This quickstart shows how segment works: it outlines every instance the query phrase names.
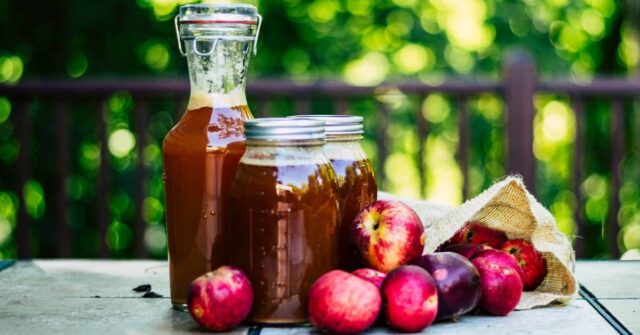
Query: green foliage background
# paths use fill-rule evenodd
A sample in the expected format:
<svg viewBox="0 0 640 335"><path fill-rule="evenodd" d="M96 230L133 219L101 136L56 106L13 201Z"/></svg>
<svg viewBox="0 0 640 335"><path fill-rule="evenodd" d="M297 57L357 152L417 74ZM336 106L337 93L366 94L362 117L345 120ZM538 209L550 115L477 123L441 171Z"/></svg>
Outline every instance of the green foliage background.
<svg viewBox="0 0 640 335"><path fill-rule="evenodd" d="M276 77L301 81L335 78L356 85L375 85L387 80L417 80L434 83L450 77L499 78L504 55L514 49L524 49L534 56L542 78L584 79L607 75L637 77L640 66L640 2L629 0L485 0L381 0L377 1L319 0L248 1L257 5L264 18L257 57L251 61L251 78ZM186 76L186 63L177 51L172 19L182 0L43 1L29 5L26 1L0 0L0 84L12 85L28 79L74 78L173 78ZM387 172L384 188L395 193L455 205L462 202L462 176L456 160L458 138L455 105L450 98L436 93L425 98L399 95L391 102L391 121L387 130L391 140L390 155L385 162L377 162L374 138L368 136L364 144L372 159ZM135 211L132 184L136 159L141 159L150 171L143 213L147 226L144 243L154 257L166 256L160 153L162 137L175 122L180 100L155 104L147 130L147 144L138 158L132 122L135 102L129 93L120 91L107 99L110 163L114 171L109 201L112 220L106 238L113 257L131 257L133 248L132 223ZM15 104L4 96L0 101L0 259L16 257L14 235L17 208L22 203L35 222L31 245L36 257L56 257L54 225L50 187L55 158L44 155L56 148L50 139L55 136L45 102L37 101L31 109L36 136L30 149L35 170L21 195L12 191L12 168L19 151L12 111ZM571 236L575 224L571 213L577 204L571 189L571 160L575 134L574 115L567 96L549 94L536 97L535 141L534 148L538 164L538 197L553 212L563 232ZM72 230L72 257L96 257L100 237L95 223L96 175L100 160L100 146L94 130L95 116L87 112L89 105L74 106L72 122L72 174L66 182L71 204L64 219ZM585 177L581 190L585 200L582 213L588 225L587 252L588 257L607 257L607 247L602 237L611 198L609 104L595 99L587 104ZM475 195L504 174L503 104L499 96L484 94L469 100L471 128L470 193ZM640 175L637 102L627 105L624 121L626 154L622 170L621 209L617 216L622 229L618 247L630 256L640 256L640 216L638 182ZM413 114L421 108L429 126L425 157L418 157L418 137ZM370 116L374 109L372 101L357 101L349 112ZM278 115L292 112L291 103L276 100L271 107ZM419 163L427 166L427 179L423 186L417 183ZM322 112L327 103L314 101L313 111Z"/></svg>

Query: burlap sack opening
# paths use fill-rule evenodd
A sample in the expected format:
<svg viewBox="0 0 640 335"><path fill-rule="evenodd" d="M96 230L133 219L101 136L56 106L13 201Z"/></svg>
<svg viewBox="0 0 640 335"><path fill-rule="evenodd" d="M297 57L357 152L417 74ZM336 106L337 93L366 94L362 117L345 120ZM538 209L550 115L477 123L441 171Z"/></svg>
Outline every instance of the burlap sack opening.
<svg viewBox="0 0 640 335"><path fill-rule="evenodd" d="M510 239L521 238L530 240L537 249L542 252L546 261L548 273L544 281L535 291L524 292L517 307L520 310L544 306L554 303L565 304L576 296L578 286L573 273L575 265L575 256L570 242L558 229L553 216L527 191L520 177L510 176L491 187L476 197L467 201L458 208L453 208L422 201L404 199L381 192L379 198L400 200L404 201L416 211L425 225L425 234L426 240L425 253L432 252L448 239L469 220L480 221L489 227L504 231Z"/></svg>

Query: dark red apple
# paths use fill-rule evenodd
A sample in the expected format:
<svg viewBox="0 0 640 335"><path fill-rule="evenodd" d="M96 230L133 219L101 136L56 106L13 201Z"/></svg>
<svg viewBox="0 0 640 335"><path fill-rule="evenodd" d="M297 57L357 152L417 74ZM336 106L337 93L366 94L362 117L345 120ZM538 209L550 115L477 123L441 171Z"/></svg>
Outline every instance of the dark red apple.
<svg viewBox="0 0 640 335"><path fill-rule="evenodd" d="M514 257L524 272L524 290L535 290L543 281L547 274L546 262L542 254L536 250L532 243L521 239L511 240L504 243L501 248L504 251Z"/></svg>
<svg viewBox="0 0 640 335"><path fill-rule="evenodd" d="M484 226L481 222L471 221L467 223L459 230L445 243L446 245L455 244L483 244L491 247L497 249L507 240L506 234L500 231Z"/></svg>
<svg viewBox="0 0 640 335"><path fill-rule="evenodd" d="M381 309L382 301L379 289L375 285L368 281L341 270L333 270L320 277L310 288L308 298L308 312L310 320L313 326L322 331L332 333L348 334L361 332L369 328L376 319Z"/></svg>
<svg viewBox="0 0 640 335"><path fill-rule="evenodd" d="M487 245L473 244L454 244L445 247L442 251L449 252L453 252L461 255L469 259L470 259L478 253L485 250L490 250L494 249Z"/></svg>
<svg viewBox="0 0 640 335"><path fill-rule="evenodd" d="M470 261L461 255L451 252L441 252L421 256L412 263L419 266L429 272L433 278L437 287L438 293L438 308L437 319L450 319L468 312L474 309L477 305L480 299L482 290L478 271Z"/></svg>
<svg viewBox="0 0 640 335"><path fill-rule="evenodd" d="M486 258L489 262L502 266L507 266L513 268L521 279L524 287L524 281L525 275L522 269L515 259L507 253L501 250L490 249L492 250L486 250L476 254L472 258L472 260L478 257Z"/></svg>
<svg viewBox="0 0 640 335"><path fill-rule="evenodd" d="M376 286L376 287L380 288L387 274L368 268L362 268L356 270L352 272L352 274L370 282Z"/></svg>
<svg viewBox="0 0 640 335"><path fill-rule="evenodd" d="M419 332L432 324L436 317L438 309L438 298L437 289L434 280L428 272L419 266L411 265L405 265L399 267L388 274L381 288L384 304L383 311L388 324L394 329L405 332Z"/></svg>
<svg viewBox="0 0 640 335"><path fill-rule="evenodd" d="M422 254L424 247L424 227L418 215L407 205L398 201L378 200L365 207L356 217L352 226L353 240L365 262L373 269L386 273L406 263Z"/></svg>
<svg viewBox="0 0 640 335"><path fill-rule="evenodd" d="M494 263L489 258L476 256L472 261L478 270L480 275L482 291L482 294L479 305L485 311L493 315L502 316L506 315L512 311L517 305L522 294L523 285L521 279L513 268L509 266L504 266Z"/></svg>
<svg viewBox="0 0 640 335"><path fill-rule="evenodd" d="M229 266L223 266L197 278L192 282L188 291L187 302L189 311L194 320L203 327L215 331L226 331L238 325L249 315L253 302L253 289L248 277L239 269Z"/></svg>

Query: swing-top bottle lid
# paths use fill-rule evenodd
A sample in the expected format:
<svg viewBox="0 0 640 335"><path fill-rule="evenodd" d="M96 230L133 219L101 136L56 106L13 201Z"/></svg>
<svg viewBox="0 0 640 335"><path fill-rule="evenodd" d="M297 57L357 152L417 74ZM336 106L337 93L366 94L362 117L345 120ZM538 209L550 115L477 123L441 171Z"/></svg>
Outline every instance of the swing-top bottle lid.
<svg viewBox="0 0 640 335"><path fill-rule="evenodd" d="M174 21L180 52L183 56L187 54L183 48L182 42L195 44L202 41L213 41L214 46L211 51L215 48L217 41L222 40L251 41L253 45L253 50L255 55L262 18L255 7L251 5L241 4L192 4L181 6L179 12Z"/></svg>
<svg viewBox="0 0 640 335"><path fill-rule="evenodd" d="M255 6L243 4L191 4L182 6L181 5L178 17L179 19L179 24L257 24L259 20L259 15Z"/></svg>

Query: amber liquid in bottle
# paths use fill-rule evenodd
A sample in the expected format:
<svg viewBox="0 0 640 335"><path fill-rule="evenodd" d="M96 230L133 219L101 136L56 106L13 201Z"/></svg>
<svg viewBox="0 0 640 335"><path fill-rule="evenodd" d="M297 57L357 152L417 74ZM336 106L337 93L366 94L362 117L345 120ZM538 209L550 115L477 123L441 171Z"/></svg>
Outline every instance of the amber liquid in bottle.
<svg viewBox="0 0 640 335"><path fill-rule="evenodd" d="M227 235L229 190L240 159L245 151L243 120L252 118L246 105L229 108L201 107L187 110L181 119L166 136L163 145L163 158L165 198L167 226L171 297L172 303L178 308L184 308L188 287L193 279L228 262L227 245L230 239Z"/></svg>
<svg viewBox="0 0 640 335"><path fill-rule="evenodd" d="M377 186L371 163L366 158L353 160L343 159L330 159L336 174L337 180L337 193L340 206L341 217L338 236L339 240L340 268L344 270L351 271L363 266L360 257L351 241L353 234L351 231L353 222L357 214L365 207L369 204L377 200Z"/></svg>
<svg viewBox="0 0 640 335"><path fill-rule="evenodd" d="M310 287L321 275L337 267L337 232L338 212L333 171L328 163L317 165L252 165L241 162L231 191L231 211L232 215L231 236L234 245L230 263L241 268L250 277L254 290L254 303L248 321L256 323L289 324L307 322L306 297Z"/></svg>

